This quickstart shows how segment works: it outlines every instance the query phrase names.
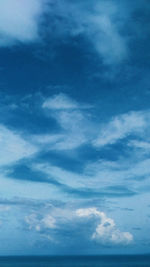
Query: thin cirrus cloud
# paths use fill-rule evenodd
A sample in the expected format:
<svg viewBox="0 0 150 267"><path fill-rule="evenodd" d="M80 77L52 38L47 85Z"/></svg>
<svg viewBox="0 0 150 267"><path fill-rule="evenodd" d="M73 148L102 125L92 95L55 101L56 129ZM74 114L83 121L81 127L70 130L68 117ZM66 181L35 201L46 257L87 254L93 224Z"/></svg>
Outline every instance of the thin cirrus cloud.
<svg viewBox="0 0 150 267"><path fill-rule="evenodd" d="M1 148L0 153L0 167L14 163L24 158L28 158L32 156L37 152L37 148L28 141L24 140L18 133L14 132L11 130L6 128L4 125L0 125L0 144Z"/></svg>
<svg viewBox="0 0 150 267"><path fill-rule="evenodd" d="M149 160L144 153L148 153L146 145L149 143L148 137L149 129L148 125L149 117L149 110L141 111L132 111L125 114L118 115L112 118L106 123L96 123L92 121L92 117L87 115L91 112L90 108L86 109L86 105L82 105L80 109L80 104L63 94L59 94L45 100L42 107L44 112L47 112L48 116L54 117L60 127L57 133L52 135L50 134L35 136L34 139L42 149L47 149L51 150L64 151L76 150L84 145L92 146L92 149L98 149L102 151L110 145L114 145L119 143L125 144L122 149L122 156L117 158L115 161L106 158L85 162L81 172L80 173L67 170L56 163L54 166L51 162L33 163L31 167L33 170L41 172L47 177L51 177L59 183L75 190L91 192L99 192L111 196L115 195L122 196L129 196L140 193L149 182L148 176L149 172ZM143 181L143 187L142 189L140 181ZM124 153L128 153L128 157L124 156ZM140 153L139 146L142 150L142 154Z"/></svg>
<svg viewBox="0 0 150 267"><path fill-rule="evenodd" d="M109 243L118 244L122 244L126 245L131 243L133 240L133 236L131 233L127 232L122 232L117 228L115 223L113 219L107 217L105 213L98 210L96 209L98 208L86 208L84 209L80 209L76 210L76 215L79 217L88 217L92 216L96 217L100 219L100 223L96 226L95 232L92 234L91 239L96 240L99 242L106 244Z"/></svg>
<svg viewBox="0 0 150 267"><path fill-rule="evenodd" d="M118 140L121 140L125 138L131 134L136 135L140 135L147 126L146 120L147 118L148 113L146 112L131 112L129 113L117 116L115 116L112 120L102 127L100 131L99 136L94 142L93 144L97 147L100 147L111 144L115 144Z"/></svg>
<svg viewBox="0 0 150 267"><path fill-rule="evenodd" d="M74 101L66 95L61 93L45 100L42 106L43 108L47 108L53 110L64 110L77 109L81 107Z"/></svg>
<svg viewBox="0 0 150 267"><path fill-rule="evenodd" d="M107 195L107 197L121 197L125 196L127 197L142 193L143 192L148 189L149 182L150 160L148 159L138 159L138 157L134 157L132 158L119 160L115 162L109 162L105 160L96 162L95 163L87 164L82 173L78 173L67 170L58 166L48 164L32 164L32 169L38 171L42 173L48 177L51 177L59 183L59 185L65 185L67 192L70 188L74 194L78 192L82 192L82 198L86 192L92 195Z"/></svg>
<svg viewBox="0 0 150 267"><path fill-rule="evenodd" d="M80 109L80 104L74 100L63 94L59 94L45 100L42 107L44 112L56 119L57 123L61 126L56 134L37 135L30 138L30 142L25 140L18 134L11 131L1 125L1 133L2 147L1 152L3 155L0 162L1 166L14 164L22 159L34 156L34 161L29 164L30 171L38 171L42 173L43 177L51 177L59 183L66 186L66 188L75 190L91 192L99 192L108 196L119 195L117 196L125 195L127 196L136 194L141 192L148 183L149 165L149 159L141 154L138 148L142 146L142 151L146 149L144 142L148 143L146 131L148 131L147 121L149 117L149 111L137 112L131 112L117 116L110 120L107 124L103 124L98 127L98 123L92 122L92 116L89 117L90 109L87 105L82 104ZM84 162L82 173L78 173L67 170L59 165L46 162L36 163L36 152L40 153L49 150L66 151L75 150L83 145L91 145L93 149L105 149L105 146L111 145L124 140L127 137L127 144L123 149L128 150L128 158L122 158L112 161L107 159ZM140 181L143 181L143 189L140 185ZM133 140L139 138L146 141ZM54 190L58 191L55 187ZM49 183L50 181L46 178Z"/></svg>
<svg viewBox="0 0 150 267"><path fill-rule="evenodd" d="M85 110L89 110L91 107L88 105L80 104L73 100L65 94L59 94L45 100L42 106L43 110L51 117L54 118L60 127L60 132L52 135L50 133L49 135L35 136L34 139L37 143L46 144L50 144L50 149L55 150L53 149L60 150L70 150L75 149L87 143L89 138L92 131L92 123L89 119Z"/></svg>
<svg viewBox="0 0 150 267"><path fill-rule="evenodd" d="M58 150L73 149L79 147L84 144L90 144L96 148L102 148L108 145L112 145L131 136L137 138L145 138L145 133L148 129L147 120L148 122L150 117L149 110L141 111L131 111L127 113L117 115L109 119L108 123L101 123L95 122L90 114L92 107L87 105L77 103L66 95L64 94L59 94L45 100L42 106L43 110L47 111L49 115L55 119L62 130L58 133L54 135L37 136L35 139L39 142L54 144L53 147ZM136 141L132 140L132 142L129 141L129 146L135 146Z"/></svg>

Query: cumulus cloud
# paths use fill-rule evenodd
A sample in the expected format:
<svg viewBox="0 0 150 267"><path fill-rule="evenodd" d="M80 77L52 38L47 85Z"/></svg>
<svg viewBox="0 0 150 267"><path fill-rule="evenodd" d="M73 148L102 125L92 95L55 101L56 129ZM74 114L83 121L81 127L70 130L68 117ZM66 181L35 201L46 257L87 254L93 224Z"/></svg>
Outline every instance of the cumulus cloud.
<svg viewBox="0 0 150 267"><path fill-rule="evenodd" d="M125 245L130 243L133 241L133 237L131 233L127 232L122 232L117 228L115 223L113 219L107 217L105 213L97 210L97 208L88 208L84 209L80 209L76 210L76 215L79 217L87 217L94 216L99 218L100 219L100 223L97 226L94 233L93 233L91 238L98 241L102 243L106 243L121 244Z"/></svg>
<svg viewBox="0 0 150 267"><path fill-rule="evenodd" d="M0 2L0 46L9 46L14 44L17 42L24 42L26 43L31 42L38 39L39 36L38 31L38 24L39 16L41 15L43 7L42 6L45 1L44 2L40 0L12 0L14 1L8 0L3 0L1 1Z"/></svg>

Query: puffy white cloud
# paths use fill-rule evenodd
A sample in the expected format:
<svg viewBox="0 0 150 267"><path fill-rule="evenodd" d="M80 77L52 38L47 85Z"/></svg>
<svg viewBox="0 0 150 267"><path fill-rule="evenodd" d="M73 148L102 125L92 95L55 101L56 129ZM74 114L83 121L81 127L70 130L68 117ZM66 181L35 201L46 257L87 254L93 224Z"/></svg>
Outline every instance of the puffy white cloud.
<svg viewBox="0 0 150 267"><path fill-rule="evenodd" d="M131 233L127 232L122 232L118 229L117 228L115 223L113 219L107 217L105 213L97 210L97 208L88 208L84 209L80 209L76 210L76 215L79 217L86 217L95 216L99 218L100 218L100 222L97 226L94 233L93 233L91 238L103 243L123 244L128 244L133 241L133 237Z"/></svg>
<svg viewBox="0 0 150 267"><path fill-rule="evenodd" d="M0 2L0 46L7 46L12 45L19 41L20 42L30 42L36 40L38 37L38 23L39 17L42 12L43 8L43 3L46 1L36 0L3 0L1 1Z"/></svg>

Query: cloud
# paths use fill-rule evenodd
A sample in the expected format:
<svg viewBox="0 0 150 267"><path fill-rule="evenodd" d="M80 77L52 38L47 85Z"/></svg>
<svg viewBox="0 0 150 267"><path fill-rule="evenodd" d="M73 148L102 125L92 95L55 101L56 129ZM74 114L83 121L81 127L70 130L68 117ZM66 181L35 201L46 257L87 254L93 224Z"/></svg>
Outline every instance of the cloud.
<svg viewBox="0 0 150 267"><path fill-rule="evenodd" d="M67 171L64 169L57 166L55 166L48 164L32 164L32 168L33 170L37 170L46 174L51 177L52 177L58 182L61 184L63 184L73 188L79 188L84 187L83 178L83 177L75 173Z"/></svg>
<svg viewBox="0 0 150 267"><path fill-rule="evenodd" d="M97 52L97 53L103 61L103 63L109 65L119 63L128 57L128 51L126 38L121 32L122 28L124 28L126 21L128 17L128 13L124 15L125 11L124 6L119 4L115 1L97 1L75 2L64 0L59 2L54 1L49 13L53 20L50 20L49 24L49 28L47 31L51 36L55 36L56 39L62 40L71 38L77 36L84 36L88 43L88 49ZM55 32L52 30L55 29Z"/></svg>
<svg viewBox="0 0 150 267"><path fill-rule="evenodd" d="M56 222L55 217L54 219L51 215L47 214L45 215L41 218L39 217L42 217L37 215L39 214L33 213L25 217L25 221L29 228L29 230L32 230L33 229L38 232L42 231L46 229L54 229L56 226Z"/></svg>
<svg viewBox="0 0 150 267"><path fill-rule="evenodd" d="M140 193L149 184L149 159L145 157L149 150L146 147L149 142L149 128L150 114L149 110L137 111L133 111L113 117L106 123L98 123L98 120L95 121L91 115L91 108L83 104L81 109L80 104L73 100L65 94L58 94L45 100L42 106L43 110L51 117L54 118L60 127L55 134L38 135L33 138L36 143L44 150L64 151L68 152L76 150L76 156L82 151L82 147L84 144L84 150L86 148L95 153L95 158L87 161L86 160L82 161L82 171L69 171L64 166L60 166L59 159L56 163L50 162L35 163L31 165L32 171L37 171L42 173L47 177L45 181L51 181L51 177L65 192L72 192L81 196L88 196L98 195L110 197L128 197ZM120 145L120 152L117 151L117 157L115 161L112 152L114 152L113 147L109 147L110 155L105 153L106 146L115 144ZM96 149L99 148L102 156L98 156ZM140 181L143 181L144 187L141 187ZM143 154L140 152L139 147L142 147ZM80 151L76 149L80 147Z"/></svg>
<svg viewBox="0 0 150 267"><path fill-rule="evenodd" d="M90 132L92 132L92 122L89 120L87 112L91 107L91 106L80 104L73 100L65 94L59 94L49 98L44 101L42 107L48 115L55 119L61 129L58 133L51 135L51 134L35 136L34 135L33 140L43 145L48 143L51 150L70 150L75 149L79 147L88 142L88 140L90 137Z"/></svg>
<svg viewBox="0 0 150 267"><path fill-rule="evenodd" d="M85 168L82 173L78 173L66 170L57 166L52 165L48 164L32 164L32 169L40 172L44 174L48 177L52 177L58 184L59 187L66 186L63 188L67 193L71 192L72 196L78 194L81 198L95 196L103 196L112 197L116 196L118 197L127 196L131 196L135 194L137 189L137 183L132 181L136 174L136 170L134 173L134 167L132 166L133 169L129 168L129 171L123 170L123 166L116 163L116 165L112 168L113 162L108 165L105 161L97 163L97 167L94 163L90 165L87 164ZM147 170L145 174L149 173L147 168ZM140 172L139 176L142 174ZM126 177L128 179L126 182Z"/></svg>
<svg viewBox="0 0 150 267"><path fill-rule="evenodd" d="M101 128L99 135L99 137L93 142L94 146L99 147L106 146L104 145L114 144L120 140L127 137L131 134L138 135L143 132L144 128L148 127L147 126L146 120L148 115L141 112L131 112L126 114L125 114L114 117L112 120L102 127Z"/></svg>
<svg viewBox="0 0 150 267"><path fill-rule="evenodd" d="M10 130L3 125L0 125L0 148L1 146L0 153L0 167L2 166L11 164L15 162L24 158L27 158L32 156L37 152L37 148L29 142L25 140L17 133L11 130Z"/></svg>
<svg viewBox="0 0 150 267"><path fill-rule="evenodd" d="M112 1L99 1L101 2L95 4L94 10L93 14L88 14L86 20L89 27L89 28L87 26L86 30L89 29L87 34L89 38L89 39L93 44L93 45L102 58L104 63L107 64L112 64L119 63L123 60L128 56L128 51L127 47L126 40L120 33L120 30L119 19L121 11L119 5Z"/></svg>
<svg viewBox="0 0 150 267"><path fill-rule="evenodd" d="M82 1L76 1L76 2L65 0L60 1L48 0L21 0L23 1L15 0L4 0L0 2L0 46L10 46L19 43L26 43L43 41L50 44L54 42L54 46L66 41L74 40L71 38L78 36L78 37L83 36L87 43L88 51L95 51L99 57L100 57L104 64L109 65L119 64L128 58L130 54L128 44L130 40L129 35L135 35L135 30L137 33L137 23L131 22L131 18L136 9L139 8L144 12L139 3L139 0L136 6L127 1L126 3L110 0L106 1L102 0L86 1L86 3ZM130 20L130 30L126 28ZM138 21L138 30L142 28ZM147 30L145 30L144 35L146 35Z"/></svg>
<svg viewBox="0 0 150 267"><path fill-rule="evenodd" d="M141 111L132 111L123 114L117 115L112 118L106 123L97 124L99 122L94 121L90 113L91 109L91 106L83 104L78 103L73 100L65 94L58 94L44 101L42 108L47 111L49 115L55 119L62 129L62 131L54 135L48 135L36 136L35 140L44 144L49 143L53 149L61 150L74 149L84 144L89 144L95 147L99 147L101 148L107 145L111 145L116 143L128 137L132 136L140 138L145 138L144 135L145 129L147 132L148 126L147 122L150 121L150 114L149 110ZM131 147L131 143L135 147L135 141L129 143Z"/></svg>
<svg viewBox="0 0 150 267"><path fill-rule="evenodd" d="M73 100L66 95L61 93L45 100L42 106L44 108L46 108L54 110L67 110L76 109L80 108L78 104Z"/></svg>
<svg viewBox="0 0 150 267"><path fill-rule="evenodd" d="M55 38L56 35L60 40L66 36L73 36L81 34L85 35L103 59L106 64L117 63L126 57L127 51L126 45L124 39L121 35L119 30L118 15L120 11L112 1L107 2L107 5L104 0L99 3L95 0L91 6L91 4L85 5L77 3L75 4L66 0L62 1L40 0L21 0L23 1L15 0L6 0L0 2L0 46L10 46L15 44L18 42L27 43L40 40L45 33L49 33L51 39ZM50 21L50 24L47 19L44 26L40 26L41 18L44 20L45 11ZM45 8L45 4L49 3L49 8ZM39 33L40 29L43 33L40 37ZM52 31L54 27L56 31Z"/></svg>
<svg viewBox="0 0 150 267"><path fill-rule="evenodd" d="M41 0L12 0L14 1L8 0L0 1L0 46L8 46L16 44L18 42L26 43L31 42L37 40L39 36L38 29L39 17L41 14L43 10L43 4Z"/></svg>
<svg viewBox="0 0 150 267"><path fill-rule="evenodd" d="M133 237L131 233L127 232L122 232L118 229L117 228L115 223L113 219L107 217L105 213L97 210L97 208L87 208L85 209L80 209L76 210L76 215L79 217L87 217L94 216L100 219L100 223L97 226L94 233L92 235L92 239L105 244L106 243L121 244L126 245L132 242L133 241Z"/></svg>
<svg viewBox="0 0 150 267"><path fill-rule="evenodd" d="M132 140L128 142L128 146L136 149L139 150L144 153L149 153L150 151L150 143L146 141L142 140L144 141L138 140Z"/></svg>
<svg viewBox="0 0 150 267"><path fill-rule="evenodd" d="M58 161L55 165L47 162L48 163L32 163L32 170L39 172L47 177L47 182L52 179L58 183L57 186L63 189L68 193L70 192L75 195L78 194L81 198L88 197L96 197L101 196L106 197L130 197L136 194L149 190L149 185L150 159L144 155L139 152L139 154L131 149L132 150L128 153L128 157L123 156L114 161L109 161L106 159L97 160L90 162L84 162L83 166L82 171L79 172L75 170L71 171L62 166L61 168Z"/></svg>

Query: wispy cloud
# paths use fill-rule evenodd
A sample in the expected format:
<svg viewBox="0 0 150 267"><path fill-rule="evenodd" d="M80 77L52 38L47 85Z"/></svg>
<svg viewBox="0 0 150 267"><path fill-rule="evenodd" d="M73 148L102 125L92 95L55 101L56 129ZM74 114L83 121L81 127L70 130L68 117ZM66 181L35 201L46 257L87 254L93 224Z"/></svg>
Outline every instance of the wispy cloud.
<svg viewBox="0 0 150 267"><path fill-rule="evenodd" d="M59 133L39 136L34 136L34 140L44 145L44 143L50 145L50 149L61 150L70 150L75 149L79 147L88 142L90 136L90 132L93 131L91 126L92 122L89 120L87 111L91 108L89 105L80 104L75 101L66 95L64 94L59 94L47 99L43 103L42 107L48 114L50 116L55 119L58 124L61 128Z"/></svg>
<svg viewBox="0 0 150 267"><path fill-rule="evenodd" d="M0 167L6 165L12 164L13 163L24 158L27 158L32 156L37 152L37 148L28 141L27 141L23 138L17 133L7 128L3 125L0 125L0 143L1 147L0 154Z"/></svg>
<svg viewBox="0 0 150 267"><path fill-rule="evenodd" d="M53 117L60 127L55 134L38 135L33 138L41 150L52 150L60 152L63 151L76 151L76 157L78 154L77 148L82 149L82 145L91 147L94 151L98 148L101 153L109 146L122 144L121 153L117 154L116 160L110 160L109 155L102 158L97 156L94 160L84 161L81 172L71 171L56 163L54 164L51 162L33 163L31 167L33 171L37 171L43 173L46 177L50 177L60 185L66 186L66 190L70 189L90 193L97 193L109 196L131 196L135 194L139 194L143 190L140 186L140 181L144 180L143 185L146 186L149 181L148 177L149 169L149 160L145 154L149 152L147 145L149 142L149 123L150 115L149 110L137 111L131 111L127 113L114 116L115 117L109 119L107 123L100 123L94 121L90 115L91 109L83 103L80 109L80 104L63 94L59 94L45 100L42 106L44 112L46 111L48 116ZM142 148L142 154L140 154L139 147ZM44 181L48 182L48 178Z"/></svg>
<svg viewBox="0 0 150 267"><path fill-rule="evenodd" d="M130 134L135 135L140 135L146 127L147 125L146 121L147 117L148 114L143 112L131 112L126 114L125 114L114 117L108 124L104 125L103 126L100 131L99 136L94 142L94 145L98 147L100 147L111 144L114 144L120 140L129 136Z"/></svg>
<svg viewBox="0 0 150 267"><path fill-rule="evenodd" d="M64 39L68 40L70 37L83 36L87 39L88 47L88 51L95 51L105 65L111 65L123 62L129 57L129 38L126 32L126 26L131 17L131 14L135 11L135 6L127 3L119 3L116 1L109 0L107 2L103 0L99 1L95 0L92 2L88 1L84 2L76 2L74 3L67 0L58 1L50 0L25 0L20 1L16 0L13 1L9 0L1 1L0 6L0 46L10 46L19 43L27 43L40 41L49 42L49 40L59 43ZM135 30L136 26L132 25L132 30L130 33ZM140 6L138 2L137 6Z"/></svg>
<svg viewBox="0 0 150 267"><path fill-rule="evenodd" d="M115 223L113 219L107 217L105 213L100 211L95 208L88 208L86 209L78 209L76 212L77 216L82 217L87 217L94 216L100 219L100 223L97 226L94 233L93 233L91 238L96 240L99 242L106 244L106 243L121 244L127 245L133 241L133 237L131 233L127 232L122 232L117 228Z"/></svg>
<svg viewBox="0 0 150 267"><path fill-rule="evenodd" d="M54 36L60 39L65 38L77 36L81 35L87 38L89 47L91 46L92 50L95 50L102 59L104 63L109 65L119 63L123 60L128 56L128 51L126 39L121 33L121 29L125 26L126 16L122 15L123 11L123 7L114 1L97 1L89 2L91 1L82 2L78 2L74 3L67 0L60 1L54 2L52 8L49 12L53 18L53 22L50 21L49 30L50 34L53 35L52 29L55 28ZM120 22L122 18L122 24Z"/></svg>
<svg viewBox="0 0 150 267"><path fill-rule="evenodd" d="M90 41L94 44L93 45L102 58L104 62L104 63L109 64L119 63L123 60L128 56L128 52L126 40L120 33L120 29L121 27L119 23L119 19L121 11L119 5L112 1L100 1L95 4L94 11L92 14L88 14L86 18L87 26L90 26L85 29L85 33L88 28L89 29L87 33Z"/></svg>
<svg viewBox="0 0 150 267"><path fill-rule="evenodd" d="M44 135L35 137L35 140L40 143L50 143L53 148L58 150L69 149L73 149L78 147L84 144L89 144L97 148L102 148L108 145L112 145L117 143L127 138L132 138L132 140L133 141L129 140L129 145L133 144L134 148L136 142L136 145L138 141L133 140L133 138L139 138L145 142L146 134L148 131L148 121L150 121L150 114L149 110L137 111L131 111L127 113L117 115L109 119L108 122L103 123L99 123L92 118L91 111L91 106L82 103L78 103L66 95L64 94L59 94L45 100L42 106L43 109L46 110L48 115L55 119L62 130L59 133L51 135Z"/></svg>
<svg viewBox="0 0 150 267"><path fill-rule="evenodd" d="M77 102L76 102L66 95L61 93L45 100L42 106L43 108L47 108L53 110L69 110L76 109L80 108L80 107Z"/></svg>

